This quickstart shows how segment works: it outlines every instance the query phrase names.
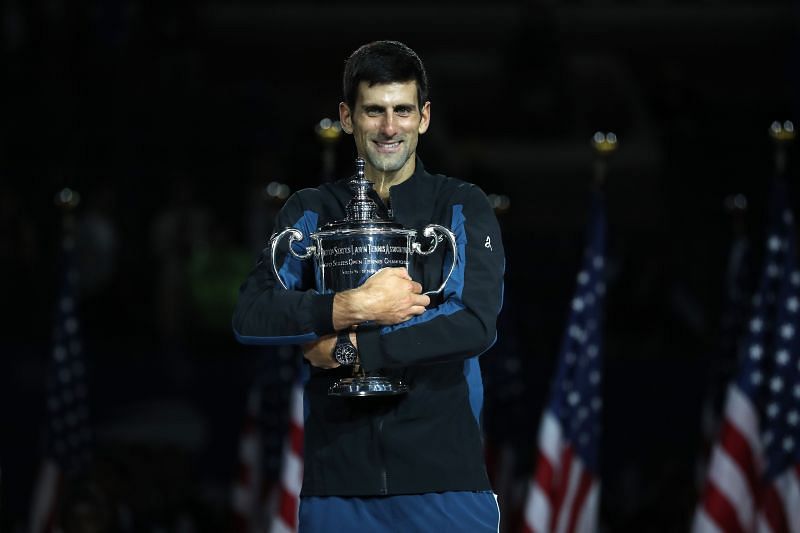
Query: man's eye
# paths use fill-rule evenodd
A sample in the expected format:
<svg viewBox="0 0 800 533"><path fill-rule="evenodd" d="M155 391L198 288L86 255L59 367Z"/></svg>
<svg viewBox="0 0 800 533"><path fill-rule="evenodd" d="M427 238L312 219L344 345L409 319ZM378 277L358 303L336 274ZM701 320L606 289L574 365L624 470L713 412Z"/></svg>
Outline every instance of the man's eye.
<svg viewBox="0 0 800 533"><path fill-rule="evenodd" d="M382 110L378 109L371 108L366 110L366 114L371 117L375 117L380 115Z"/></svg>
<svg viewBox="0 0 800 533"><path fill-rule="evenodd" d="M399 108L395 111L397 115L405 117L410 115L412 111L410 108Z"/></svg>

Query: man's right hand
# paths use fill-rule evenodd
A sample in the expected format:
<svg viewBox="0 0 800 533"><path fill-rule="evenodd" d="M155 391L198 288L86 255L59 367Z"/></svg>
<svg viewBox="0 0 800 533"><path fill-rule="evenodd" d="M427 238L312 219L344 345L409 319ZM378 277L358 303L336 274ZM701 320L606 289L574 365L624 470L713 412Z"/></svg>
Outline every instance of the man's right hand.
<svg viewBox="0 0 800 533"><path fill-rule="evenodd" d="M333 315L333 324L336 331L367 321L372 321L381 325L392 325L404 322L425 312L426 306L430 304L430 298L426 295L422 295L422 286L417 282L413 281L405 268L383 268L370 277L365 283L358 288L338 293L334 296Z"/></svg>

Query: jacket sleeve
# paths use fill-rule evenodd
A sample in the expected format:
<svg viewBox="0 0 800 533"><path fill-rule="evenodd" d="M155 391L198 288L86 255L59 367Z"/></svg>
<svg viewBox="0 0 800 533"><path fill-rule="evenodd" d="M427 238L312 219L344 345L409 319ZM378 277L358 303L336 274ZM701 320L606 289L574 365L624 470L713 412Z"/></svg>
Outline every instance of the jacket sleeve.
<svg viewBox="0 0 800 533"><path fill-rule="evenodd" d="M288 252L288 236L281 241L276 254L276 265L283 281L288 287L287 291L277 279L273 270L269 245L262 253L257 265L241 286L232 321L233 330L238 341L245 344L275 345L288 344L298 344L312 341L323 335L333 332L332 318L333 294L321 294L314 289L315 283L313 259L299 260ZM292 245L297 253L302 253L311 243L310 234L317 230L318 213L304 206L303 198L315 194L315 190L306 190L293 194L276 217L276 232L288 227L294 227L302 232L304 239Z"/></svg>
<svg viewBox="0 0 800 533"><path fill-rule="evenodd" d="M502 306L505 260L499 225L485 194L475 185L463 187L451 207L451 230L456 236L458 259L455 269L444 289L441 304L406 322L388 327L369 326L357 328L358 347L362 364L367 372L379 368L388 368L465 359L480 354L492 346L496 339L496 320ZM450 264L446 259L443 273L449 272Z"/></svg>

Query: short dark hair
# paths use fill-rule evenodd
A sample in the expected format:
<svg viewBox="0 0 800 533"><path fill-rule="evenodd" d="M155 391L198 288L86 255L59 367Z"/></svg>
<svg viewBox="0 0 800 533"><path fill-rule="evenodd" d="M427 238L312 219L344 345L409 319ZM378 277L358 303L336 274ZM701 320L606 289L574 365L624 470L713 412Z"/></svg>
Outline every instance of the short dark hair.
<svg viewBox="0 0 800 533"><path fill-rule="evenodd" d="M370 85L398 82L416 81L417 89L418 103L420 110L428 99L428 80L426 71L420 58L413 50L403 43L396 41L383 40L369 43L362 46L355 50L346 61L343 77L343 95L345 103L353 110L360 82L365 81Z"/></svg>

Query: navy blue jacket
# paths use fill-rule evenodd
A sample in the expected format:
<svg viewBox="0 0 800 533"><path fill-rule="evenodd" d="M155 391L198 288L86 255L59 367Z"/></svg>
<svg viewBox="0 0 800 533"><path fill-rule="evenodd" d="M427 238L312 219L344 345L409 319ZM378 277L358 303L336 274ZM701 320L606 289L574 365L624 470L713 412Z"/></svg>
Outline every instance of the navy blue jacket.
<svg viewBox="0 0 800 533"><path fill-rule="evenodd" d="M457 238L458 265L440 295L434 295L426 313L393 326L360 325L356 334L362 366L368 371L382 369L384 374L401 378L411 389L406 395L377 399L327 397L327 389L334 380L353 374L349 367L326 370L313 368L304 392L305 438L303 495L359 496L490 489L483 462L480 422L483 393L478 357L496 341L496 319L502 305L504 252L498 223L484 193L476 186L454 178L427 173L418 158L415 172L408 180L391 188L389 204L394 220L419 232L431 222L450 228ZM333 295L317 292L315 262L298 260L289 254L284 240L278 254L280 274L290 290L285 290L275 279L267 252L242 286L232 322L238 341L250 344L300 344L333 332L332 319ZM345 180L295 192L278 214L276 228L295 227L305 234L304 246L312 244L309 235L328 222L344 219L346 203L353 197ZM409 273L428 290L435 290L444 280L452 261L450 246L439 246L431 256L414 256ZM373 191L381 216L388 216L387 208Z"/></svg>

